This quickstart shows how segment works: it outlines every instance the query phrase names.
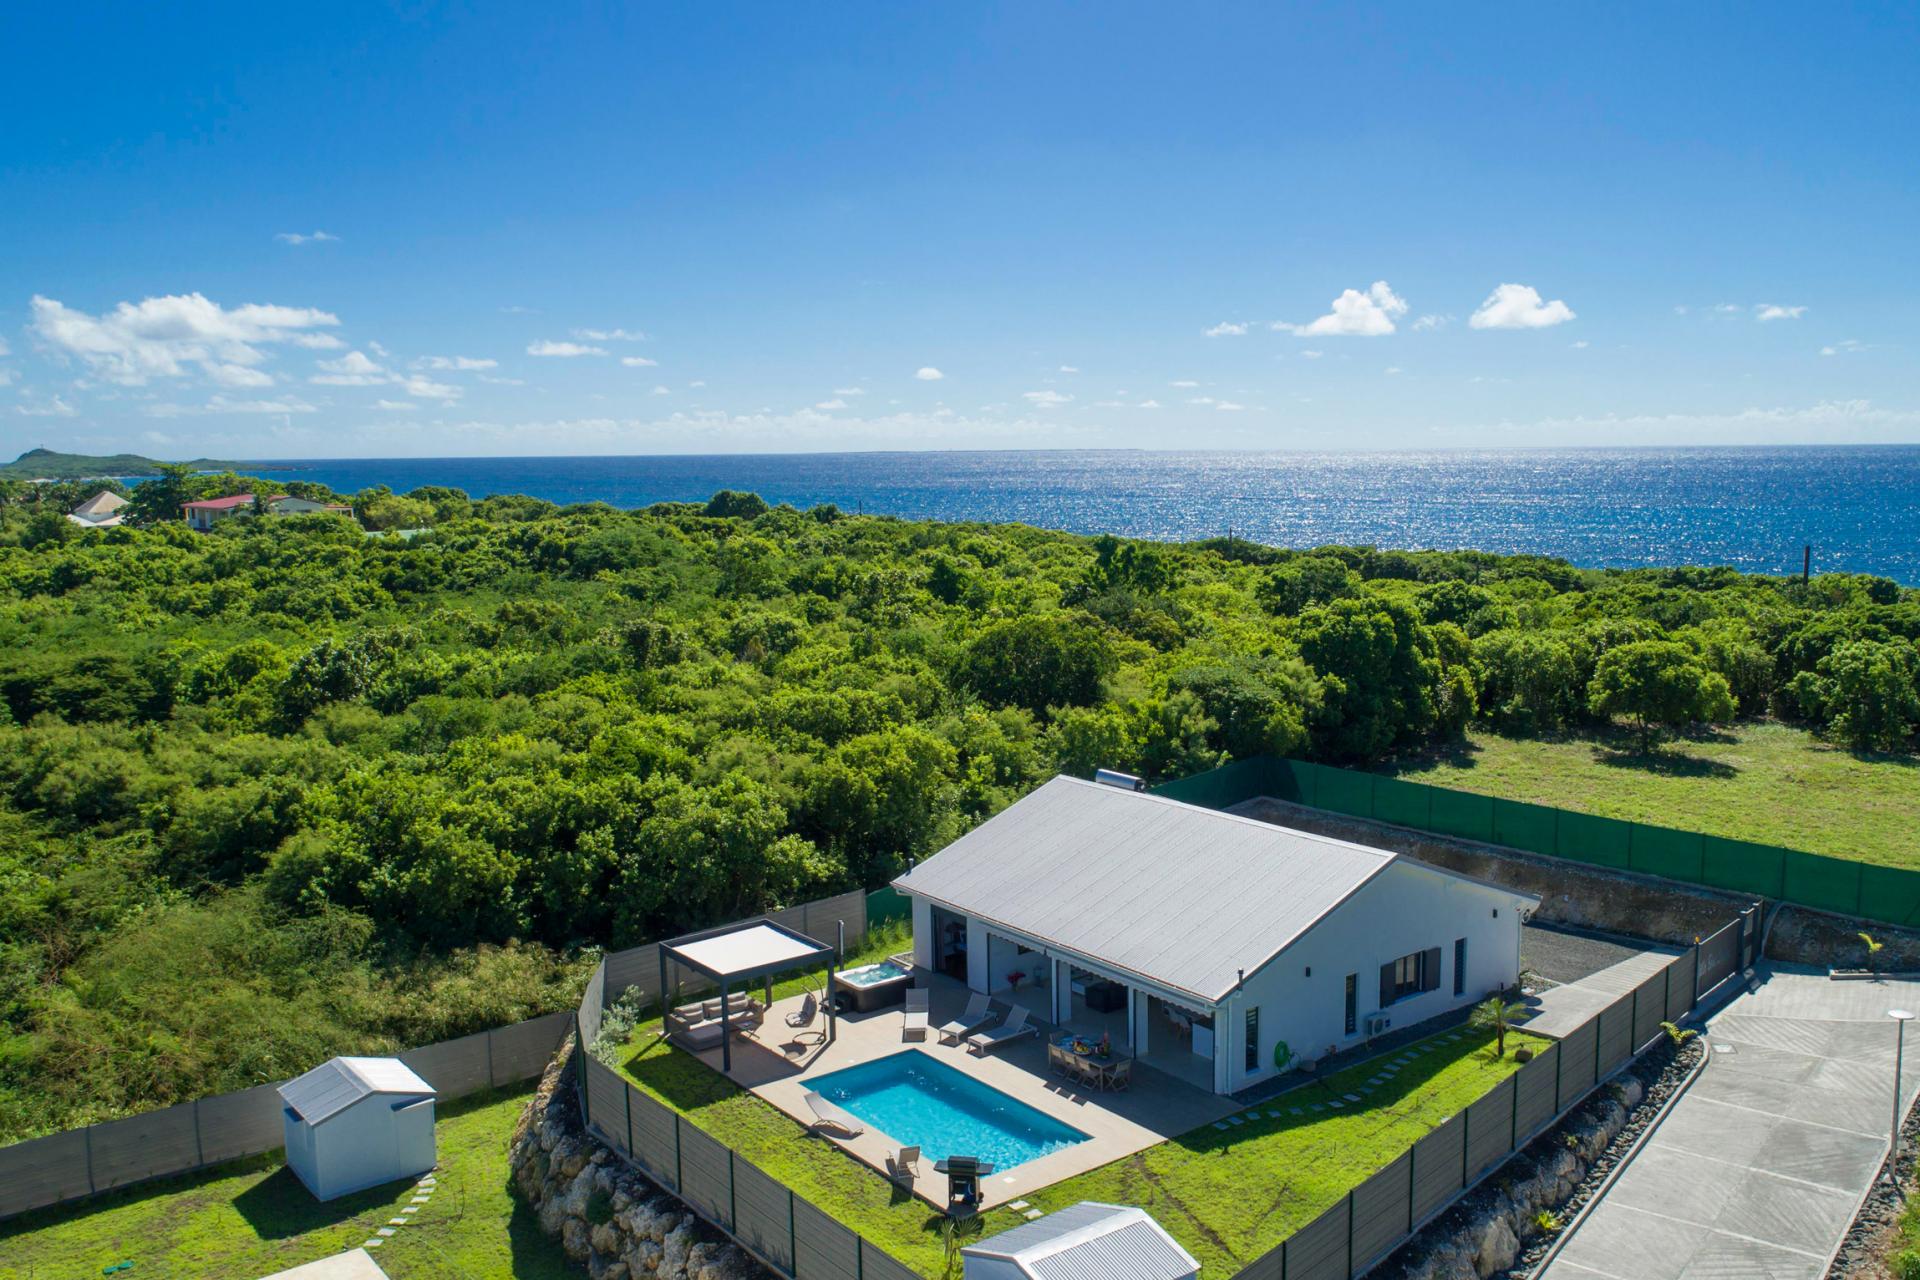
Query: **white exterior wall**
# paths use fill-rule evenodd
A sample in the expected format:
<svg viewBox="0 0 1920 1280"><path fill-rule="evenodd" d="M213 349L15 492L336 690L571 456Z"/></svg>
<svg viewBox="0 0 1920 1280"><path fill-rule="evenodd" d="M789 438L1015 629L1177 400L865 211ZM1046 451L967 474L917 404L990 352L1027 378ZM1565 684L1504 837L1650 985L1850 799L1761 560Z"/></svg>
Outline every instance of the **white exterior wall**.
<svg viewBox="0 0 1920 1280"><path fill-rule="evenodd" d="M386 1182L427 1172L435 1164L434 1105L431 1097L412 1100L391 1094L376 1094L364 1098L313 1127L290 1118L287 1127L289 1163L313 1193L323 1201ZM307 1168L294 1161L297 1141Z"/></svg>
<svg viewBox="0 0 1920 1280"><path fill-rule="evenodd" d="M1410 953L1437 947L1441 952L1438 987L1394 1002L1385 1010L1397 1030L1484 999L1488 993L1518 980L1522 915L1532 900L1505 890L1460 879L1399 859L1255 975L1223 1005L1216 1023L1216 1086L1232 1093L1273 1076L1273 1044L1284 1040L1302 1062L1364 1042L1367 1015L1380 1011L1380 967ZM1259 1007L1258 1071L1245 1070L1244 1014L1247 1006ZM1347 974L1357 974L1355 1034L1344 1033L1344 985ZM1454 997L1454 940L1467 938L1466 979L1462 996Z"/></svg>
<svg viewBox="0 0 1920 1280"><path fill-rule="evenodd" d="M935 969L936 941L932 924L932 906L929 900L914 895L910 900L914 964L925 971Z"/></svg>

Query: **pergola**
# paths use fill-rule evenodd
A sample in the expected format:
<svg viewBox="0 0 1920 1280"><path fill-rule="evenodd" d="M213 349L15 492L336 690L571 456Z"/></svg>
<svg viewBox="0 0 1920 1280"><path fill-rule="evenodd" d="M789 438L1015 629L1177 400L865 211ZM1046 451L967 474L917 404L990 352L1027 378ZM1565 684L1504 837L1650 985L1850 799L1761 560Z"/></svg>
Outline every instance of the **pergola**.
<svg viewBox="0 0 1920 1280"><path fill-rule="evenodd" d="M831 989L837 950L765 917L683 936L660 944L660 974L663 1010L670 1008L675 985L669 982L670 964L682 965L720 985L722 1069L730 1072L731 1019L730 990L735 983L746 984L757 978L763 980L765 1003L771 1007L773 976L825 961L829 996L822 1001L828 1021L829 1040L837 1031Z"/></svg>

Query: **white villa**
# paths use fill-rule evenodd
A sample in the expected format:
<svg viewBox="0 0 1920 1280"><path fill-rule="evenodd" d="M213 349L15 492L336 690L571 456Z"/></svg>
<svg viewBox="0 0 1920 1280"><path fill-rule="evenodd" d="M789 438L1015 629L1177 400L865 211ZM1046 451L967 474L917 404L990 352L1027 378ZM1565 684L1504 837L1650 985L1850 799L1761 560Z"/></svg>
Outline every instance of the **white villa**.
<svg viewBox="0 0 1920 1280"><path fill-rule="evenodd" d="M1048 783L894 881L911 900L915 963L1060 1024L1104 1030L1146 1063L1216 1094L1232 1094L1276 1075L1276 1046L1300 1064L1478 1001L1519 978L1521 925L1539 899L1381 850L1103 784L1062 777Z"/></svg>

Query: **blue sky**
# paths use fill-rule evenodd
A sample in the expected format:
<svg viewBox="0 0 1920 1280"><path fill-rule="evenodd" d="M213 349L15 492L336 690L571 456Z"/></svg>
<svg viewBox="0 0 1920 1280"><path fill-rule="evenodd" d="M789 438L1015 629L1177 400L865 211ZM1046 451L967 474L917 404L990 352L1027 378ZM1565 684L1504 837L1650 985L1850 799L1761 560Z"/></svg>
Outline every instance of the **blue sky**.
<svg viewBox="0 0 1920 1280"><path fill-rule="evenodd" d="M572 6L33 6L0 25L0 453L31 447L264 457L1043 447L1362 448L1920 440L1920 236L1920 11L1909 5L1480 6L1078 5Z"/></svg>

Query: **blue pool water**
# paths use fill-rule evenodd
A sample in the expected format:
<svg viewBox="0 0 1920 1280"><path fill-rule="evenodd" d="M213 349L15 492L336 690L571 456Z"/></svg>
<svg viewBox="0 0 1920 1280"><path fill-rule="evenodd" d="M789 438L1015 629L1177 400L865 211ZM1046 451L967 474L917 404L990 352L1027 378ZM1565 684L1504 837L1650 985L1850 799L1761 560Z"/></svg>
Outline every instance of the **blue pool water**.
<svg viewBox="0 0 1920 1280"><path fill-rule="evenodd" d="M910 1050L824 1076L812 1083L820 1094L902 1144L920 1146L924 1159L937 1160L952 1155L972 1155L991 1162L1001 1171L1086 1140L1087 1135L956 1070L923 1052Z"/></svg>

